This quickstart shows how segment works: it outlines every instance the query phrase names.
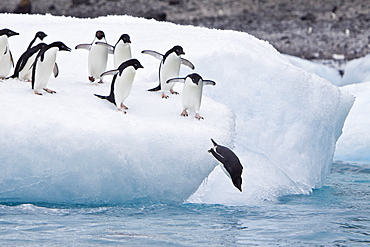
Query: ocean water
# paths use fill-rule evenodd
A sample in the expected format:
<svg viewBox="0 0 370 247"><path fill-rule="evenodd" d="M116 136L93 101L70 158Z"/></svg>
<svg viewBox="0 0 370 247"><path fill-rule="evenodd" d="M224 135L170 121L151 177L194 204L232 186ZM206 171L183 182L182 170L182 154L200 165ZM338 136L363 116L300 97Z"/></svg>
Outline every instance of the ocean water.
<svg viewBox="0 0 370 247"><path fill-rule="evenodd" d="M18 203L13 205L11 198L1 199L0 210L0 246L98 246L102 245L131 246L370 246L370 166L339 163L335 163L325 186L307 196L287 196L272 202L262 202L257 205L230 207L219 205L180 204L140 202L124 205L104 205L97 207L90 207L86 205L61 205Z"/></svg>

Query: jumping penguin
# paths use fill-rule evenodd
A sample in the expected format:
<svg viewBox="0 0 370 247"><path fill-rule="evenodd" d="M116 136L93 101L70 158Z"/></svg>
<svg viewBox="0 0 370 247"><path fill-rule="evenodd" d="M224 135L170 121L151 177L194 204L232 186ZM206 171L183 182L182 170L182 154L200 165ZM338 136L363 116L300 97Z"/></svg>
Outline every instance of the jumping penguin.
<svg viewBox="0 0 370 247"><path fill-rule="evenodd" d="M162 98L169 98L164 92L169 90L172 94L179 94L173 90L175 83L166 83L169 79L173 78L177 78L179 76L180 66L181 64L185 65L194 70L194 65L189 61L180 56L185 54L181 46L175 46L169 50L163 55L155 51L150 50L146 50L142 51L143 54L147 54L153 56L161 61L159 69L159 84L157 87L147 90L150 91L157 91L161 90L162 94Z"/></svg>
<svg viewBox="0 0 370 247"><path fill-rule="evenodd" d="M199 110L201 105L203 86L206 85L216 85L215 81L209 80L204 80L198 73L188 74L185 78L174 78L167 80L167 84L179 82L180 83L184 83L182 94L182 100L183 110L180 116L188 116L188 110L195 112L195 117L199 120L204 118L199 115Z"/></svg>
<svg viewBox="0 0 370 247"><path fill-rule="evenodd" d="M103 31L100 30L96 32L95 38L91 44L80 44L75 47L75 49L84 49L89 50L88 63L88 71L89 77L88 77L90 82L94 82L97 79L99 79L99 83L103 83L102 79L100 75L106 70L108 55L108 49L107 47L102 45L98 45L97 42L101 42L106 43L105 35Z"/></svg>
<svg viewBox="0 0 370 247"><path fill-rule="evenodd" d="M8 39L10 37L15 35L19 35L19 33L13 31L8 29L3 29L1 30L0 31L0 79L5 79L5 78L9 73L11 69L14 64L13 58L9 48Z"/></svg>
<svg viewBox="0 0 370 247"><path fill-rule="evenodd" d="M217 144L212 138L211 140L214 146L210 149L207 151L210 153L221 163L220 165L222 169L225 173L232 181L235 187L239 189L241 193L242 191L242 179L241 174L242 176L243 167L240 162L239 158L237 157L235 153L228 148Z"/></svg>
<svg viewBox="0 0 370 247"><path fill-rule="evenodd" d="M136 59L131 59L124 62L115 70L105 72L100 76L110 75L114 75L112 82L109 96L105 96L94 94L96 96L102 99L105 99L112 103L116 105L118 110L126 114L128 107L123 104L125 100L130 94L133 82L136 72L136 70L143 67L140 62Z"/></svg>
<svg viewBox="0 0 370 247"><path fill-rule="evenodd" d="M37 95L42 95L39 90L43 89L47 92L52 94L56 92L47 88L47 84L52 73L54 73L54 77L57 77L59 73L58 67L56 63L56 56L58 51L70 51L72 50L62 42L58 41L42 47L37 55L34 63L32 67L32 88Z"/></svg>
<svg viewBox="0 0 370 247"><path fill-rule="evenodd" d="M113 46L103 42L96 42L97 45L102 45L107 47L108 49L108 53L114 55L114 68L118 68L122 62L126 61L132 58L130 45L131 43L130 36L127 34L122 34L116 44Z"/></svg>
<svg viewBox="0 0 370 247"><path fill-rule="evenodd" d="M43 39L47 36L44 32L40 31L35 34L35 36L31 41L26 51L19 58L15 67L13 75L9 77L12 78L17 78L20 80L27 81L31 81L32 65L33 64L38 52L39 52L42 47L46 46L46 44L42 43Z"/></svg>

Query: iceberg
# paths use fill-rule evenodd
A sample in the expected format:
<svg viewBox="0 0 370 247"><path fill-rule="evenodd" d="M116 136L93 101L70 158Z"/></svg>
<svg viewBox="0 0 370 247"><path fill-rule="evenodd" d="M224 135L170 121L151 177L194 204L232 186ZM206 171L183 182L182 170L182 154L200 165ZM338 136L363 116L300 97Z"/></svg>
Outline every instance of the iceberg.
<svg viewBox="0 0 370 247"><path fill-rule="evenodd" d="M352 95L341 90L324 79L304 71L293 65L269 44L245 33L171 24L127 16L112 16L89 19L35 15L0 14L1 24L21 33L9 43L14 57L20 56L34 33L41 30L49 35L44 41L48 43L59 40L71 47L93 37L97 29L103 29L109 42L114 42L123 32L131 36L133 57L138 59L145 68L136 75L131 93L126 101L129 109L126 115L116 111L114 105L97 99L93 94L108 94L111 77L102 85L90 84L87 79L87 53L73 52L69 54L58 54L59 77L50 79L49 86L59 92L55 95L34 96L28 83L15 80L7 80L0 83L2 117L0 121L0 201L42 202L82 204L112 204L126 203L138 200L162 202L218 203L228 205L245 205L264 200L273 200L282 195L295 194L309 194L313 189L322 186L330 169L336 142L342 132L342 127L354 100ZM141 50L149 49L164 52L175 45L181 45L186 53L185 57L194 63L196 73L217 83L215 87L206 87L200 112L205 119L200 121L192 117L181 118L181 98L175 95L166 100L161 99L159 94L145 91L158 83L158 61L141 54ZM244 167L242 193L235 189L229 179L220 171L217 161L206 151L212 146L210 138L232 149L239 157ZM188 68L182 68L179 76L185 76L191 72ZM113 68L113 59L109 58L107 70ZM181 85L177 85L177 91L181 92Z"/></svg>

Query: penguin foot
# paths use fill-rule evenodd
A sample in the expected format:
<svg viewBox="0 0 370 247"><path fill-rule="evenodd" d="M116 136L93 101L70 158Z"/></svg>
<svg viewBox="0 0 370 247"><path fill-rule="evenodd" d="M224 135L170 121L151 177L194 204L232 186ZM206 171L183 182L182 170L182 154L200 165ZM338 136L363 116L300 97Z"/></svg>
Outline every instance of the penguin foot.
<svg viewBox="0 0 370 247"><path fill-rule="evenodd" d="M102 79L100 80L99 81L99 82L97 83L102 84L104 83Z"/></svg>
<svg viewBox="0 0 370 247"><path fill-rule="evenodd" d="M46 88L44 88L45 91L51 94L57 93L56 92L56 91Z"/></svg>
<svg viewBox="0 0 370 247"><path fill-rule="evenodd" d="M167 99L170 97L166 95L167 94L162 93L162 98Z"/></svg>
<svg viewBox="0 0 370 247"><path fill-rule="evenodd" d="M120 104L121 108L122 108L126 110L130 109L122 103L121 102L121 106Z"/></svg>
<svg viewBox="0 0 370 247"><path fill-rule="evenodd" d="M34 94L38 95L42 95L43 94L39 92L35 90L34 89Z"/></svg>
<svg viewBox="0 0 370 247"><path fill-rule="evenodd" d="M120 108L117 110L121 112L124 114L128 113L124 110Z"/></svg>
<svg viewBox="0 0 370 247"><path fill-rule="evenodd" d="M96 79L92 76L89 76L88 78L90 82L94 82L95 80Z"/></svg>
<svg viewBox="0 0 370 247"><path fill-rule="evenodd" d="M172 94L178 95L179 93L171 89L170 92Z"/></svg>
<svg viewBox="0 0 370 247"><path fill-rule="evenodd" d="M183 110L181 114L181 116L187 117L188 116L188 112L185 110Z"/></svg>
<svg viewBox="0 0 370 247"><path fill-rule="evenodd" d="M197 113L196 112L195 118L199 120L204 119L204 118Z"/></svg>

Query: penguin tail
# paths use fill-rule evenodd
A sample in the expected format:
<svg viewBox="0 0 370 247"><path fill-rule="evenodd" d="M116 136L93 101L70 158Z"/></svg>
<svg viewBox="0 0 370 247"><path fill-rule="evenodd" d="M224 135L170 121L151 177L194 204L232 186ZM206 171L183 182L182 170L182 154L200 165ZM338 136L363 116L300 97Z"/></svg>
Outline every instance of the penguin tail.
<svg viewBox="0 0 370 247"><path fill-rule="evenodd" d="M157 87L147 90L153 92L161 90L161 86L160 83Z"/></svg>
<svg viewBox="0 0 370 247"><path fill-rule="evenodd" d="M108 96L101 96L103 95L94 94L95 96L101 99L107 99Z"/></svg>
<svg viewBox="0 0 370 247"><path fill-rule="evenodd" d="M211 137L211 140L214 146L218 146L218 145Z"/></svg>

